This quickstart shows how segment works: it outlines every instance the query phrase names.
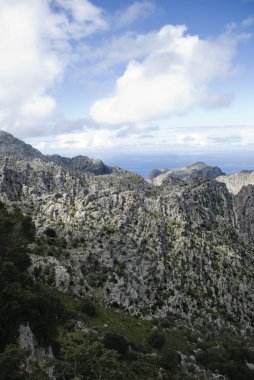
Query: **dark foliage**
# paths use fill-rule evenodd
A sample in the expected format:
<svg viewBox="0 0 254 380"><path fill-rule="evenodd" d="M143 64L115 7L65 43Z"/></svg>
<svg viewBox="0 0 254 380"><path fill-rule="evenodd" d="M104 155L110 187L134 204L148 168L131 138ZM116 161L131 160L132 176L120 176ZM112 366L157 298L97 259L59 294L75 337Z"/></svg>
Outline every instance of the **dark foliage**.
<svg viewBox="0 0 254 380"><path fill-rule="evenodd" d="M165 344L166 340L164 335L154 332L156 333L152 333L148 338L148 344L152 347L157 349L161 349Z"/></svg>
<svg viewBox="0 0 254 380"><path fill-rule="evenodd" d="M117 334L111 333L107 333L104 338L103 341L104 344L106 348L115 350L116 351L121 355L124 355L128 353L129 347L128 341L122 336Z"/></svg>
<svg viewBox="0 0 254 380"><path fill-rule="evenodd" d="M95 305L90 301L88 300L84 300L82 304L82 306L81 311L91 317L96 317L97 313Z"/></svg>
<svg viewBox="0 0 254 380"><path fill-rule="evenodd" d="M56 238L57 236L56 231L52 228L49 227L45 229L44 232L45 235L51 238Z"/></svg>
<svg viewBox="0 0 254 380"><path fill-rule="evenodd" d="M35 229L30 217L24 216L18 209L9 213L4 205L0 202L0 311L0 352L4 351L6 345L15 342L18 332L18 328L20 324L29 322L32 329L39 340L47 342L53 338L56 331L57 324L62 314L63 308L59 301L44 288L36 286L27 271L30 264L28 244L34 240Z"/></svg>

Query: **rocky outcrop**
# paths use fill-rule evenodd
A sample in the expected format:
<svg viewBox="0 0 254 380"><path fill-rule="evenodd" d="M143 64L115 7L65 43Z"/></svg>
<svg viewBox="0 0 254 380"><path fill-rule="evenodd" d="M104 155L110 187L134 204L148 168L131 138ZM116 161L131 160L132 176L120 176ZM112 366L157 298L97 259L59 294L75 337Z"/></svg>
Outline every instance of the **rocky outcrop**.
<svg viewBox="0 0 254 380"><path fill-rule="evenodd" d="M167 169L161 172L156 170L152 171L152 175L150 175L152 182L156 185L160 185L169 177L177 178L183 180L187 180L200 177L205 177L211 179L215 179L215 178L224 174L219 167L213 167L206 164L202 162L198 162L192 165L180 168L172 169L171 170Z"/></svg>
<svg viewBox="0 0 254 380"><path fill-rule="evenodd" d="M215 179L220 182L225 183L229 191L230 192L235 195L240 191L243 186L252 185L254 185L254 171L246 170L242 170L242 171L228 175L220 176Z"/></svg>
<svg viewBox="0 0 254 380"><path fill-rule="evenodd" d="M248 185L242 187L235 197L235 208L237 216L238 223L238 227L247 242L254 241L254 185Z"/></svg>
<svg viewBox="0 0 254 380"><path fill-rule="evenodd" d="M27 325L20 325L19 332L18 342L20 347L28 352L28 357L25 364L26 366L26 370L28 373L32 371L34 364L39 365L40 368L44 369L46 373L50 379L55 379L54 374L53 367L46 367L47 361L54 359L54 355L50 346L46 348L40 346L31 329L28 323Z"/></svg>
<svg viewBox="0 0 254 380"><path fill-rule="evenodd" d="M92 173L96 175L111 174L114 170L114 169L110 167L105 165L101 160L94 160L89 158L85 156L79 156L72 158L62 157L58 155L50 155L52 156L47 156L48 161L54 162L57 165L65 169L81 174L85 172L88 173Z"/></svg>

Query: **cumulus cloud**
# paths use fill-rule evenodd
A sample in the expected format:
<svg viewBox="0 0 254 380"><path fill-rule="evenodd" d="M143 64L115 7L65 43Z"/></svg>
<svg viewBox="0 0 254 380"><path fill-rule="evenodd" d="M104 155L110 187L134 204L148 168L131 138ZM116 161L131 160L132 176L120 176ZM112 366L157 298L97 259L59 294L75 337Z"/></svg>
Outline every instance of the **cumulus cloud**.
<svg viewBox="0 0 254 380"><path fill-rule="evenodd" d="M1 27L0 40L0 128L13 131L21 129L25 132L42 125L55 113L56 101L49 92L60 79L71 56L72 45L71 41L79 39L96 31L107 27L102 11L88 1L48 0L39 0L35 1L25 0L0 0L0 23Z"/></svg>
<svg viewBox="0 0 254 380"><path fill-rule="evenodd" d="M128 123L140 123L177 114L182 114L198 105L205 107L221 107L229 104L232 98L232 94L217 93L210 90L210 86L214 80L227 77L233 73L234 69L232 61L238 41L250 37L246 34L236 35L227 32L216 39L203 40L199 36L187 34L187 28L183 25L176 26L167 25L157 32L150 33L151 49L144 59L134 59L129 62L123 75L117 80L114 95L97 101L91 107L90 113L94 121L111 125L116 125Z"/></svg>

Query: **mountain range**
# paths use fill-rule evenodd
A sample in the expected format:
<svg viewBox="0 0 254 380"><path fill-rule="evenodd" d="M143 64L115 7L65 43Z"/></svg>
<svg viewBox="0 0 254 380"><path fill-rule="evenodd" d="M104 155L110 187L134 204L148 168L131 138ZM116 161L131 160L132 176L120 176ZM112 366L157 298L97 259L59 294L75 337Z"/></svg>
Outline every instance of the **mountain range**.
<svg viewBox="0 0 254 380"><path fill-rule="evenodd" d="M247 171L226 175L218 168L199 162L187 167L163 171L155 170L148 179L122 169L107 166L101 161L82 156L67 158L55 155L45 155L6 132L0 132L0 200L10 208L19 207L24 214L30 216L35 224L37 238L49 238L50 244L46 243L48 254L42 254L38 245L31 244L29 273L35 281L41 281L63 293L91 299L107 307L147 320L162 318L178 318L192 324L228 329L243 335L252 333L254 325L254 254L254 171ZM52 248L52 240L56 246L61 247L60 251Z"/></svg>

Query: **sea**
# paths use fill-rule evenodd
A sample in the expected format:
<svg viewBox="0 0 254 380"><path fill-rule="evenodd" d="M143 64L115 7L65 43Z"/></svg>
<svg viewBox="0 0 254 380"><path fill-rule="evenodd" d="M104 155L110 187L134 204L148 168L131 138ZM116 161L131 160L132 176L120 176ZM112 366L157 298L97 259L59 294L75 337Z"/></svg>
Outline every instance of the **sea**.
<svg viewBox="0 0 254 380"><path fill-rule="evenodd" d="M249 155L247 156L239 154L221 155L191 155L138 155L120 155L103 157L103 161L108 165L120 167L127 170L142 175L146 178L153 169L171 169L190 165L196 162L203 162L212 166L219 166L224 173L228 174L244 170L254 170L254 152L253 155Z"/></svg>

